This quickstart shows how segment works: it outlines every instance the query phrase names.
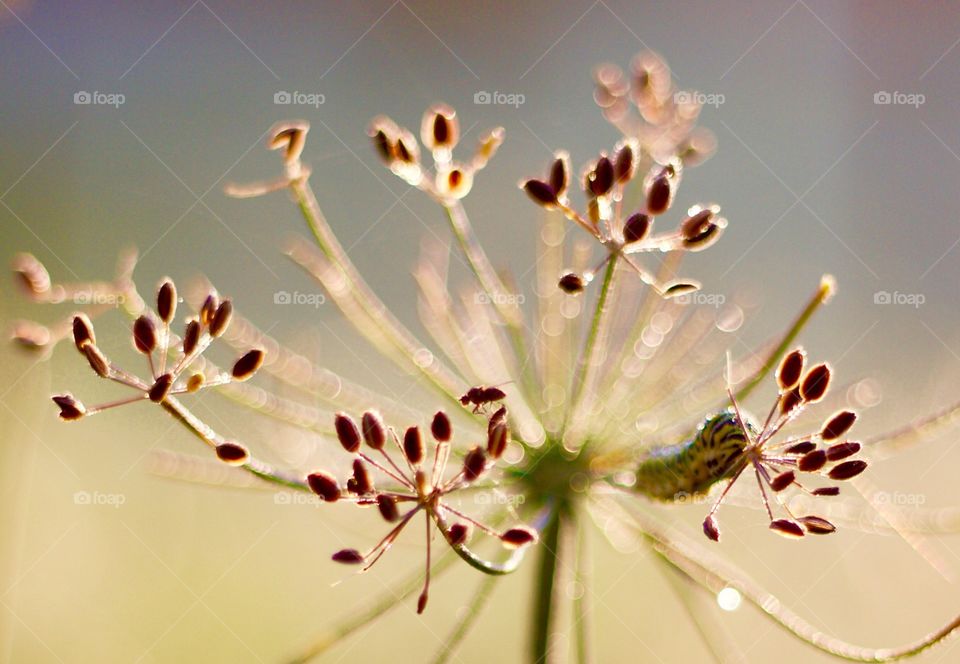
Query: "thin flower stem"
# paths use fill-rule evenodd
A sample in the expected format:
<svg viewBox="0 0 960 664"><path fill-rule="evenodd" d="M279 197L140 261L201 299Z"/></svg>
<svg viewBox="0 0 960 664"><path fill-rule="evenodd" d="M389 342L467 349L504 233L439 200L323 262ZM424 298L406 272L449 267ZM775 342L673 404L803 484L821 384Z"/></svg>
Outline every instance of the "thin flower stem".
<svg viewBox="0 0 960 664"><path fill-rule="evenodd" d="M497 577L487 576L482 579L476 591L466 605L467 609L463 612L454 628L444 641L442 646L433 660L433 664L445 664L455 655L457 650L476 622L485 607L491 596Z"/></svg>
<svg viewBox="0 0 960 664"><path fill-rule="evenodd" d="M559 599L559 590L556 586L556 578L558 566L558 551L560 539L560 515L554 512L545 528L541 533L540 556L537 565L534 593L534 609L533 613L531 661L537 664L547 664L551 641L551 637L555 634L554 627L555 616Z"/></svg>
<svg viewBox="0 0 960 664"><path fill-rule="evenodd" d="M567 412L566 421L564 428L565 433L571 422L577 424L579 411L586 391L593 379L598 341L605 332L605 323L609 318L609 310L607 303L612 291L618 260L618 255L612 255L607 262L606 270L589 331L582 352L579 366L575 375L572 395Z"/></svg>
<svg viewBox="0 0 960 664"><path fill-rule="evenodd" d="M420 373L434 389L448 400L458 404L459 382L453 373L435 358L430 364L422 365L414 361L413 357L421 347L393 316L386 307L367 285L331 230L305 177L290 180L290 187L295 196L303 216L321 251L343 274L348 284L351 295L365 315L377 324L380 332L396 352L392 359L407 370Z"/></svg>
<svg viewBox="0 0 960 664"><path fill-rule="evenodd" d="M575 579L579 586L579 592L574 597L574 632L577 660L579 664L591 664L594 660L593 654L592 624L590 599L591 591L590 582L593 561L591 555L589 538L590 532L587 521L583 519L578 519L576 525L576 556Z"/></svg>

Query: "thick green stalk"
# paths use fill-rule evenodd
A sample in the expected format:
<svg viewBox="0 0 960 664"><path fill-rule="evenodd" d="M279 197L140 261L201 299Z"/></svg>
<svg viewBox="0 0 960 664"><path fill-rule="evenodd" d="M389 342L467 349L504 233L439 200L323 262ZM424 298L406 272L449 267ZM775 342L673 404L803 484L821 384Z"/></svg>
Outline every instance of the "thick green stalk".
<svg viewBox="0 0 960 664"><path fill-rule="evenodd" d="M532 614L531 637L531 661L535 664L546 664L551 643L550 638L554 628L555 616L559 599L556 583L561 525L561 517L555 512L541 534L540 549L534 589L534 610Z"/></svg>

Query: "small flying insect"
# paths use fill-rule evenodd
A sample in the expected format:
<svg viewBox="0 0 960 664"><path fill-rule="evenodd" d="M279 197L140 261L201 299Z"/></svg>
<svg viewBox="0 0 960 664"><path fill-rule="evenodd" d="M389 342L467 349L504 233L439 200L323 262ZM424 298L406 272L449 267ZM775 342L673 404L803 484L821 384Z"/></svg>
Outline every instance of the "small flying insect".
<svg viewBox="0 0 960 664"><path fill-rule="evenodd" d="M473 413L478 413L482 411L486 405L503 400L507 394L497 386L476 386L468 389L468 391L460 397L460 403L466 407L473 406Z"/></svg>

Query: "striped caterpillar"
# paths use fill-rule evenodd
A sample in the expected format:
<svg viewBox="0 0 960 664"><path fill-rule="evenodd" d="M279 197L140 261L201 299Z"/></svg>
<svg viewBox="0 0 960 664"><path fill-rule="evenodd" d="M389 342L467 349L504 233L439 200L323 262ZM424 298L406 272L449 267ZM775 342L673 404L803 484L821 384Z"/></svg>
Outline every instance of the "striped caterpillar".
<svg viewBox="0 0 960 664"><path fill-rule="evenodd" d="M798 348L784 356L777 371L778 395L762 427L745 418L732 390L728 387L731 407L707 418L688 442L651 449L637 467L634 490L651 498L667 501L679 501L688 497L706 494L716 483L727 482L703 523L704 534L713 541L719 540L720 533L715 514L729 491L746 470L753 468L772 530L788 537L802 537L805 533L826 534L834 532L835 526L820 516L795 516L778 495L789 487L795 487L813 496L835 496L840 487L830 486L809 490L797 480L798 473L817 474L835 481L851 479L865 470L867 462L851 458L861 450L861 444L844 438L858 417L852 410L842 410L829 417L817 432L773 442L778 433L810 406L822 400L827 393L831 376L830 366L822 362L805 371L806 353ZM775 518L767 490L775 496L789 518Z"/></svg>

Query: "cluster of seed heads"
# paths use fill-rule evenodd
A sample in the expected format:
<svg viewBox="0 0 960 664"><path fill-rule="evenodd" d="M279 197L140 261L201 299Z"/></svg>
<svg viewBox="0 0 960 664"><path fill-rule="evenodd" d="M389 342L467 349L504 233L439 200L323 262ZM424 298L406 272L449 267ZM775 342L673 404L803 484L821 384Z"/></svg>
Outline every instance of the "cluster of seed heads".
<svg viewBox="0 0 960 664"><path fill-rule="evenodd" d="M580 180L587 202L587 214L582 214L571 207L567 194L571 183L570 161L567 152L557 152L546 179L528 179L520 185L535 203L548 210L558 210L592 236L605 248L606 254L599 265L583 275L568 271L561 276L558 286L569 294L580 293L601 267L615 257L622 258L644 281L664 297L673 297L696 291L700 286L692 280L662 282L633 259L633 255L646 252L701 251L714 244L719 238L727 223L719 214L720 208L716 205L691 207L677 230L654 234L654 220L670 210L680 181L683 167L680 159L674 158L663 164L654 164L643 179L644 201L643 208L632 212L623 210L624 189L635 177L641 158L639 143L633 138L617 143L612 155L602 154L583 168Z"/></svg>
<svg viewBox="0 0 960 664"><path fill-rule="evenodd" d="M246 381L261 367L265 352L257 348L249 350L235 361L230 372L209 378L203 371L190 372L190 368L215 339L223 335L230 323L233 311L232 302L228 299L220 300L215 293L208 294L197 314L186 321L182 336L176 337L171 328L177 309L178 297L174 281L163 280L157 291L156 312L149 311L137 317L132 326L132 339L135 349L146 358L149 369L149 378L143 378L122 369L109 360L97 344L94 328L88 316L82 313L74 316L72 326L74 344L98 376L137 390L137 396L88 407L68 393L52 396L53 401L60 409L59 418L68 421L77 420L113 407L147 400L159 404L166 403L177 395L191 393L232 382ZM225 462L240 465L249 460L245 448L234 442L223 442L216 447L217 456Z"/></svg>
<svg viewBox="0 0 960 664"><path fill-rule="evenodd" d="M424 191L441 202L461 199L467 195L472 187L475 173L484 168L504 140L504 129L500 127L490 130L481 136L478 146L469 162L459 162L453 159L453 152L460 139L459 123L455 110L444 104L437 104L428 109L423 115L420 134L423 147L432 154L433 170L432 176L421 162L420 145L411 131L398 125L387 116L379 116L372 121L369 132L377 154L392 171L411 185Z"/></svg>
<svg viewBox="0 0 960 664"><path fill-rule="evenodd" d="M426 441L418 425L407 428L401 437L392 427L386 427L376 410L363 413L359 426L348 414L338 412L334 422L338 440L346 452L353 455L352 474L343 484L327 471L317 470L307 476L307 484L325 502L347 501L360 506L375 506L385 521L393 526L388 533L365 554L353 548L339 550L331 557L336 562L352 565L363 565L363 571L369 569L391 546L409 522L419 513L423 512L426 524L426 569L424 586L418 600L417 611L422 614L428 601L431 561L431 521L451 547L462 547L469 539L474 528L498 539L508 548L524 547L537 541L537 531L524 526L515 526L503 531L496 530L445 502L447 496L476 482L487 475L496 461L502 456L510 440L505 407L501 407L489 416L486 446L473 446L465 455L458 471L448 478L446 471L451 454L452 424L444 411L437 411L430 425L430 442ZM372 468L384 476L386 488L373 481Z"/></svg>
<svg viewBox="0 0 960 664"><path fill-rule="evenodd" d="M729 490L749 467L753 468L772 530L787 537L798 538L806 534L828 534L835 531L835 526L824 518L815 515L795 516L780 499L781 493L792 486L812 496L837 496L841 490L835 485L809 489L800 482L798 475L818 475L837 482L853 479L867 468L867 461L852 458L861 451L861 443L845 438L858 417L854 411L842 410L830 416L816 432L800 436L791 436L778 443L772 443L775 436L810 406L819 402L826 396L831 380L831 368L824 362L806 369L806 352L798 348L784 356L777 371L778 395L762 427L758 429L746 420L731 391L730 396L737 416L748 442L744 449L731 478L703 522L704 533L710 540L719 541L720 533L715 514ZM789 518L775 518L767 493L767 487L773 493Z"/></svg>

